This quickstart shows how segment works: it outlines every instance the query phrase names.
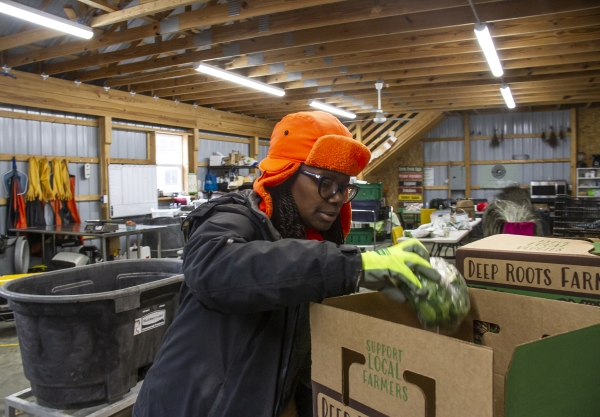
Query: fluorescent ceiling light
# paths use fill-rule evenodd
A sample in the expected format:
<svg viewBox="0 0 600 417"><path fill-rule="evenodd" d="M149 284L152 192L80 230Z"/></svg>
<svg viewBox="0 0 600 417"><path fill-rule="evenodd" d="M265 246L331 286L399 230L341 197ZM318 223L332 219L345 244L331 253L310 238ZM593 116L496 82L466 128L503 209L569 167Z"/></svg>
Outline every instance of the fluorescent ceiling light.
<svg viewBox="0 0 600 417"><path fill-rule="evenodd" d="M476 23L474 31L475 33L481 48L487 60L489 66L494 76L499 77L503 75L503 70L499 59L491 36L487 26L485 23Z"/></svg>
<svg viewBox="0 0 600 417"><path fill-rule="evenodd" d="M80 24L75 23L63 18L49 14L27 6L8 0L0 0L0 12L12 16L37 24L56 30L60 31L86 39L92 38L93 32L91 28Z"/></svg>
<svg viewBox="0 0 600 417"><path fill-rule="evenodd" d="M516 107L510 88L507 84L502 84L500 90L506 103L507 107L511 109Z"/></svg>
<svg viewBox="0 0 600 417"><path fill-rule="evenodd" d="M200 72L217 77L248 87L267 93L275 95L280 97L285 95L285 91L283 89L269 85L235 73L213 66L202 63L197 63L194 68Z"/></svg>
<svg viewBox="0 0 600 417"><path fill-rule="evenodd" d="M356 114L347 111L312 99L308 101L309 105L315 108L343 117L351 119L356 119Z"/></svg>

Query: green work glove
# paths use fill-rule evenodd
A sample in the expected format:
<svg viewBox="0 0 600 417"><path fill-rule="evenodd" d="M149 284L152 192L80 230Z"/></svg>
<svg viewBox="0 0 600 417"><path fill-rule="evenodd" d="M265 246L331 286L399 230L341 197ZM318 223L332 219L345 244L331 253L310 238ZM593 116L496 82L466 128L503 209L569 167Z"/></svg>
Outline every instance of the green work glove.
<svg viewBox="0 0 600 417"><path fill-rule="evenodd" d="M417 274L423 279L438 282L441 278L438 272L432 268L429 262L429 255L423 244L416 239L410 239L393 246L373 251L368 251L361 254L363 267L363 274L359 285L366 288L380 291L390 298L398 302L405 302L410 295L423 295L428 294Z"/></svg>

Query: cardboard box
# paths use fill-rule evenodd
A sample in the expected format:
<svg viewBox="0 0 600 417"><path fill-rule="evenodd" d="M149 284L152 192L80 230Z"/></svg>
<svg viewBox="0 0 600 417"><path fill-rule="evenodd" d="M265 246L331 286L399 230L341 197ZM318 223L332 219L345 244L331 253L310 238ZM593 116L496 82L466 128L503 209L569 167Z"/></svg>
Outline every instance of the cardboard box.
<svg viewBox="0 0 600 417"><path fill-rule="evenodd" d="M409 304L399 305L379 293L358 294L325 300L322 304L313 304L310 311L312 346L313 412L314 417L503 417L600 416L600 356L597 352L600 345L600 308L493 291L470 289L472 309L454 338L422 330ZM473 343L473 328L482 322L495 324L500 332L483 334L480 345Z"/></svg>
<svg viewBox="0 0 600 417"><path fill-rule="evenodd" d="M466 279L469 286L492 289L521 294L600 306L600 256L591 254L593 243L581 240L558 239L542 237L501 234L482 239L459 248L456 255L456 266Z"/></svg>

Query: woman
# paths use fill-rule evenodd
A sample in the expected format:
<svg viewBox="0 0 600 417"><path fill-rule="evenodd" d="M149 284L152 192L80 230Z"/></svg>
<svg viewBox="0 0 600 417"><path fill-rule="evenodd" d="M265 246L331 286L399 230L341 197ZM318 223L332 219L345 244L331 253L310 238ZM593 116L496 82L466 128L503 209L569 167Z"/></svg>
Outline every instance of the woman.
<svg viewBox="0 0 600 417"><path fill-rule="evenodd" d="M370 160L369 149L352 139L350 132L332 115L322 112L302 112L284 117L274 128L268 155L259 165L263 175L254 183L254 190L228 195L201 206L189 215L189 241L184 250L183 268L185 277L180 296L180 307L146 378L134 409L135 417L176 416L246 416L250 417L311 416L309 302L356 292L359 283L385 290L388 295L402 301L406 290L418 291L420 285L411 268L432 279L440 279L424 258L428 256L423 247L413 242L380 254L372 252L361 255L357 248L342 245L350 229L351 215L350 201L359 189L348 181L360 172Z"/></svg>

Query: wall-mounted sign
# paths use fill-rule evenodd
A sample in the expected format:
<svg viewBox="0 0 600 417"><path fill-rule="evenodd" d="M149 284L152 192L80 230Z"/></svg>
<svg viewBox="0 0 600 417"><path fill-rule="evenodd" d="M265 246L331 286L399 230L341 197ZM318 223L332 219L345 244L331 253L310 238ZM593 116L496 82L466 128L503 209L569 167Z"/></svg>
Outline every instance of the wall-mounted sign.
<svg viewBox="0 0 600 417"><path fill-rule="evenodd" d="M398 196L398 200L401 201L422 201L422 196L419 194L399 194Z"/></svg>
<svg viewBox="0 0 600 417"><path fill-rule="evenodd" d="M401 194L422 194L423 190L421 187L399 187L398 189L398 193Z"/></svg>

